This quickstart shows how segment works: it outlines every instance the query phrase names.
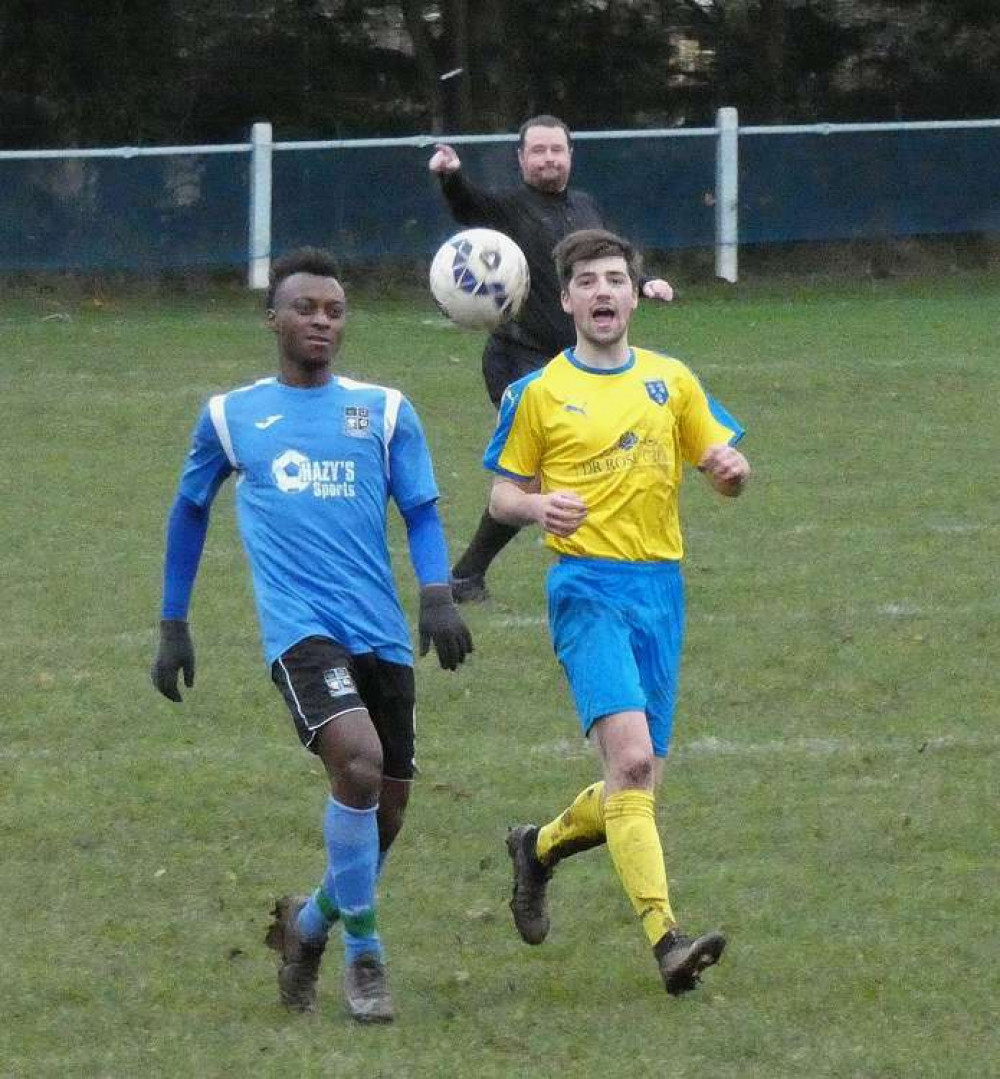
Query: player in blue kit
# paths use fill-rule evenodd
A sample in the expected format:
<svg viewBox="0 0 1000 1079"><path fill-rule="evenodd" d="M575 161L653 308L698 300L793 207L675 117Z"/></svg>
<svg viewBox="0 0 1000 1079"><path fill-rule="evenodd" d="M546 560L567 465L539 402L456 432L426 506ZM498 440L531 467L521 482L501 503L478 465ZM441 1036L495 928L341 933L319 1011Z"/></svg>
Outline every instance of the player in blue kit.
<svg viewBox="0 0 1000 1079"><path fill-rule="evenodd" d="M595 229L572 232L555 247L563 309L574 318L576 345L507 388L484 464L495 473L489 512L510 525L540 524L547 544L559 557L548 575L549 623L554 649L567 677L584 733L600 757L604 779L580 792L573 803L545 826L521 825L507 835L515 882L511 906L516 928L526 943L539 945L549 932L546 886L556 864L569 856L604 844L651 945L666 990L674 995L694 989L704 969L719 961L726 939L716 931L692 938L679 930L670 904L662 847L656 824L655 797L670 742L684 628L684 596L680 569L683 547L677 506L684 463L698 467L722 495L738 496L751 472L747 460L734 446L744 434L739 424L706 395L692 372L678 360L628 344L627 330L637 303L638 257L630 244L611 233Z"/></svg>
<svg viewBox="0 0 1000 1079"><path fill-rule="evenodd" d="M238 523L250 565L266 659L302 742L324 763L331 789L322 824L328 864L319 888L309 897L285 896L277 902L266 942L280 953L279 990L282 1003L297 1012L315 1009L318 972L330 927L340 920L346 952L345 995L350 1014L360 1022L386 1022L394 1016L376 924L375 884L386 854L401 827L413 777L414 681L409 630L394 584L386 533L388 501L394 500L405 522L411 559L420 585L420 655L434 644L441 667L454 671L472 649L471 637L452 601L446 540L436 505L438 494L430 455L418 417L400 391L335 376L330 366L341 345L348 308L331 254L306 247L273 263L266 318L277 339L279 374L211 398L199 418L168 523L160 643L151 674L155 687L168 698L179 702L178 673L193 686L195 657L186 617L209 522L209 508L224 480L235 472Z"/></svg>

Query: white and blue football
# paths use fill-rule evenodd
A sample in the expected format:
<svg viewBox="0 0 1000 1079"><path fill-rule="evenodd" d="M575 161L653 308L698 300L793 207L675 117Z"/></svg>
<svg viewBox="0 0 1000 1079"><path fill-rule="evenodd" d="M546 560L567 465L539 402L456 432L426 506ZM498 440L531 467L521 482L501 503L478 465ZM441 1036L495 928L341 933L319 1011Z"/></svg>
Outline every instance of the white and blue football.
<svg viewBox="0 0 1000 1079"><path fill-rule="evenodd" d="M520 247L509 237L498 231L485 228L471 228L456 233L438 248L430 268L430 289L440 309L448 319L463 328L490 331L519 312L530 289L530 275L526 259Z"/></svg>

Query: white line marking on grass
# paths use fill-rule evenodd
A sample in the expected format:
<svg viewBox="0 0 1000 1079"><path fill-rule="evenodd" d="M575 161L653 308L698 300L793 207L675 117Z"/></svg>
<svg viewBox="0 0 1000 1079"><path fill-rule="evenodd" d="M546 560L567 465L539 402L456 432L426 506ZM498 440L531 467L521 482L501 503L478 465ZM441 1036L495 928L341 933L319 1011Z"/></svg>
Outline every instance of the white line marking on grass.
<svg viewBox="0 0 1000 1079"><path fill-rule="evenodd" d="M515 628L547 626L547 618L542 615L507 615L491 619L492 624L504 628Z"/></svg>
<svg viewBox="0 0 1000 1079"><path fill-rule="evenodd" d="M1000 749L1000 735L947 735L922 738L918 736L868 740L837 738L800 738L762 742L741 742L708 736L689 742L674 743L669 758L725 757L750 759L771 756L812 758L857 756L864 754L892 753L909 755L954 750L990 753ZM157 760L181 762L238 762L244 752L235 742L231 744L157 749ZM530 755L549 759L577 759L597 756L582 736L578 739L564 738L533 745L529 751ZM45 746L8 747L0 747L0 761L52 760L55 764L62 760L62 751ZM117 747L95 750L93 754L78 753L75 758L76 763L96 758L105 766L110 759L134 760L134 750L129 744ZM269 755L302 761L302 750L296 745L275 745L266 748ZM307 762L318 776L320 766Z"/></svg>
<svg viewBox="0 0 1000 1079"><path fill-rule="evenodd" d="M912 738L892 738L872 741L834 738L804 738L755 743L743 743L710 736L676 746L670 756L715 756L750 757L788 755L811 757L834 756L854 756L859 754L884 752L897 753L921 753L930 750L978 750L991 751L1000 748L1000 738L993 736L948 736L921 739L918 735Z"/></svg>
<svg viewBox="0 0 1000 1079"><path fill-rule="evenodd" d="M900 618L915 617L924 613L922 609L917 605L904 603L888 603L876 607L876 613L894 618Z"/></svg>
<svg viewBox="0 0 1000 1079"><path fill-rule="evenodd" d="M675 743L670 750L670 759L685 758L721 757L749 759L774 756L811 758L855 756L880 753L913 754L953 749L962 750L993 751L1000 748L1000 736L943 736L927 738L894 738L872 741L837 738L802 738L755 743L730 740L709 736L685 743ZM576 759L594 755L588 743L582 739L578 740L563 739L536 745L531 748L532 755L559 759Z"/></svg>
<svg viewBox="0 0 1000 1079"><path fill-rule="evenodd" d="M742 625L747 623L749 619L745 612L697 612L691 614L688 619L688 624L695 624L701 622L711 624ZM784 622L801 622L817 615L817 611L799 610L783 610L779 612L768 611L761 614L761 618L769 623L773 623L780 618Z"/></svg>
<svg viewBox="0 0 1000 1079"><path fill-rule="evenodd" d="M132 644L144 644L159 639L159 630L152 626L144 629L132 631L123 631L110 634L107 639L110 643L127 645Z"/></svg>
<svg viewBox="0 0 1000 1079"><path fill-rule="evenodd" d="M928 526L931 532L942 534L956 534L960 535L971 534L984 531L991 531L996 528L995 524L980 522L959 522L955 521L938 524Z"/></svg>
<svg viewBox="0 0 1000 1079"><path fill-rule="evenodd" d="M804 622L812 619L825 624L835 617L856 621L875 615L894 620L914 618L957 618L996 613L1000 608L1000 603L994 597L984 597L979 603L959 605L937 605L926 609L915 604L899 602L882 604L872 608L857 606L848 606L834 612L822 608L814 609L781 609L769 608L751 612L693 611L688 618L688 625L747 625L759 620L769 625Z"/></svg>
<svg viewBox="0 0 1000 1079"><path fill-rule="evenodd" d="M241 758L245 759L245 751L235 741L230 745L220 745L216 747L197 747L157 748L155 759L186 763L205 761L239 763ZM32 746L23 748L0 747L0 762L38 760L50 760L59 765L64 759L64 750L48 747ZM90 754L78 752L74 756L74 762L88 762L95 759L101 762L121 760L134 764L135 758L134 747L118 746L96 750ZM269 756L281 756L303 762L302 749L298 744L268 746L266 751ZM321 768L310 760L304 762L317 775L321 774Z"/></svg>
<svg viewBox="0 0 1000 1079"><path fill-rule="evenodd" d="M833 522L802 522L792 525L770 529L759 534L760 538L775 539L785 537L798 537L821 531L825 537L834 536L845 536L853 538L863 535L875 537L884 536L912 535L922 532L939 535L970 535L982 533L993 533L1000 530L1000 525L994 522L926 524L914 529L893 524L870 524L851 521L845 524ZM685 536L696 540L710 536L711 530L697 524L692 524L685 531Z"/></svg>
<svg viewBox="0 0 1000 1079"><path fill-rule="evenodd" d="M596 757L596 753L582 735L577 739L563 738L553 742L532 745L529 749L530 755L550 759L555 758L567 760L589 757Z"/></svg>

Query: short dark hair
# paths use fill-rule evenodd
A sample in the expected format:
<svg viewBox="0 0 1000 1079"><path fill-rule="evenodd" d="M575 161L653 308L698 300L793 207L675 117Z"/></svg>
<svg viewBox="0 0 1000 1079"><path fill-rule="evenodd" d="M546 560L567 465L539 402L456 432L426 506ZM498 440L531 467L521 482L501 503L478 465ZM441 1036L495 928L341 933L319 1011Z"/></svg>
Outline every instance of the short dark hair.
<svg viewBox="0 0 1000 1079"><path fill-rule="evenodd" d="M558 117L550 114L541 114L524 121L519 130L519 147L523 147L527 130L533 127L559 127L565 132L568 144L572 146L572 136L568 125Z"/></svg>
<svg viewBox="0 0 1000 1079"><path fill-rule="evenodd" d="M336 258L328 250L307 246L293 250L276 259L272 264L269 277L269 285L266 295L266 309L273 309L276 292L282 281L296 273L306 273L321 277L338 278L340 272Z"/></svg>
<svg viewBox="0 0 1000 1079"><path fill-rule="evenodd" d="M565 289L573 277L575 263L608 257L623 257L633 285L637 289L642 269L641 255L629 241L609 231L601 229L586 229L569 233L555 247L553 253L561 286Z"/></svg>

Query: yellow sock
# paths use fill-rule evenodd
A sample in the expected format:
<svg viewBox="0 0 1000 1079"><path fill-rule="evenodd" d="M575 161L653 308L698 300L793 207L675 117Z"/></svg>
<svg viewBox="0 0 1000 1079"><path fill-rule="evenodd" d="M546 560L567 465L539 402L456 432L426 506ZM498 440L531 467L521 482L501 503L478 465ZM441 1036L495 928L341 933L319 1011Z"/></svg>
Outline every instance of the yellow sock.
<svg viewBox="0 0 1000 1079"><path fill-rule="evenodd" d="M536 856L545 864L553 864L560 859L605 843L605 834L603 800L604 786L603 781L591 785L580 793L571 805L559 817L539 829L536 846Z"/></svg>
<svg viewBox="0 0 1000 1079"><path fill-rule="evenodd" d="M604 812L608 848L624 889L641 920L652 946L676 923L670 905L662 847L655 820L655 798L651 792L637 789L627 789L614 794L605 799Z"/></svg>

